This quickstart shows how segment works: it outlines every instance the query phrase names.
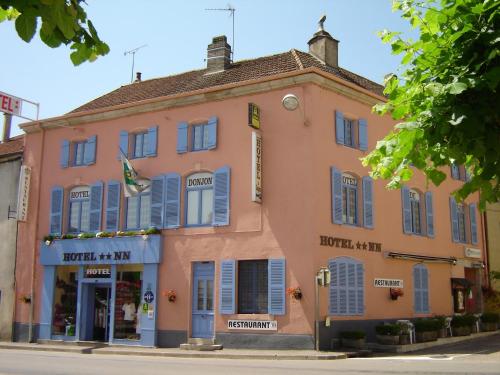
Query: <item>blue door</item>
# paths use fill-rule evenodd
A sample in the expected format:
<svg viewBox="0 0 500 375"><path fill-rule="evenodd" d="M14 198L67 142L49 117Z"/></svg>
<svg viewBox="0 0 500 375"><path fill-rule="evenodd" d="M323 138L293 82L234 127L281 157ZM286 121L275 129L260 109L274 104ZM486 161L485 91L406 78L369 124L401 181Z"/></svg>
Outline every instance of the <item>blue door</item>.
<svg viewBox="0 0 500 375"><path fill-rule="evenodd" d="M214 338L214 262L196 262L193 266L193 285L192 318L192 338Z"/></svg>

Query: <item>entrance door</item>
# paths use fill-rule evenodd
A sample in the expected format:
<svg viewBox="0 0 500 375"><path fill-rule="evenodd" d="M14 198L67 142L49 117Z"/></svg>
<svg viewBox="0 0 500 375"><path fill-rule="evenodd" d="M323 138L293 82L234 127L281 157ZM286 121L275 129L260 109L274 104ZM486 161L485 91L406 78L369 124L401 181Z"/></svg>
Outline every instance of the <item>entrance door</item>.
<svg viewBox="0 0 500 375"><path fill-rule="evenodd" d="M214 334L214 262L198 262L193 264L193 286L192 319L192 338L213 338Z"/></svg>
<svg viewBox="0 0 500 375"><path fill-rule="evenodd" d="M83 287L82 301L83 303L81 325L81 332L80 339L84 341L100 341L107 342L109 338L110 308L111 292L111 286L107 284L97 284L97 285L85 283Z"/></svg>

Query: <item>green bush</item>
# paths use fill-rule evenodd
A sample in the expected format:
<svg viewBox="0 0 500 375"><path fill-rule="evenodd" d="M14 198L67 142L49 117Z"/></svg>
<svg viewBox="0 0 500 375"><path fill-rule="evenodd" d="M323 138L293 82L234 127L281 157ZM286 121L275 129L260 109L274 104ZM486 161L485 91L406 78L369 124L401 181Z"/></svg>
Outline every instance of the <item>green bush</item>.
<svg viewBox="0 0 500 375"><path fill-rule="evenodd" d="M446 328L446 316L439 315L434 317L434 319L438 321L439 325L439 329L443 329Z"/></svg>
<svg viewBox="0 0 500 375"><path fill-rule="evenodd" d="M464 315L457 315L453 316L453 318L451 322L451 326L454 327L468 327L472 326L476 323L477 319L474 315L468 314Z"/></svg>
<svg viewBox="0 0 500 375"><path fill-rule="evenodd" d="M78 238L83 239L95 238L95 234L93 233L80 233L78 236Z"/></svg>
<svg viewBox="0 0 500 375"><path fill-rule="evenodd" d="M377 325L375 328L376 332L378 335L391 336L398 336L401 332L401 326L397 324L380 324L382 325Z"/></svg>
<svg viewBox="0 0 500 375"><path fill-rule="evenodd" d="M438 319L430 318L424 318L420 319L417 319L413 322L415 329L416 332L424 332L437 331L442 328L441 327L441 323Z"/></svg>
<svg viewBox="0 0 500 375"><path fill-rule="evenodd" d="M484 323L498 323L500 320L500 316L498 313L490 312L484 312L481 317L481 321Z"/></svg>
<svg viewBox="0 0 500 375"><path fill-rule="evenodd" d="M61 239L73 239L77 237L77 235L73 234L63 234L61 237Z"/></svg>
<svg viewBox="0 0 500 375"><path fill-rule="evenodd" d="M146 234L151 235L158 234L162 233L160 232L162 231L154 227L150 227L152 228L147 229L145 233Z"/></svg>
<svg viewBox="0 0 500 375"><path fill-rule="evenodd" d="M48 241L52 242L56 237L52 235L47 235L46 236L45 235L43 239L44 243L46 241Z"/></svg>
<svg viewBox="0 0 500 375"><path fill-rule="evenodd" d="M340 337L343 339L363 339L367 336L366 335L364 331L344 331L340 332Z"/></svg>

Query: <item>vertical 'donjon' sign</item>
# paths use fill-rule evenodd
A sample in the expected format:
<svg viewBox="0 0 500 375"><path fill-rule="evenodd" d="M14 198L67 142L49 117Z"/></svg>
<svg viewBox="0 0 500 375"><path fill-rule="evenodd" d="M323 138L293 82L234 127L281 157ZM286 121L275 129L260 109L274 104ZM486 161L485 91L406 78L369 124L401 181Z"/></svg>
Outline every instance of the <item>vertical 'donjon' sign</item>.
<svg viewBox="0 0 500 375"><path fill-rule="evenodd" d="M27 219L28 210L29 192L30 188L31 168L27 166L21 166L19 182L18 198L17 205L17 221L26 221Z"/></svg>
<svg viewBox="0 0 500 375"><path fill-rule="evenodd" d="M252 135L252 201L260 203L262 202L262 136L253 130Z"/></svg>

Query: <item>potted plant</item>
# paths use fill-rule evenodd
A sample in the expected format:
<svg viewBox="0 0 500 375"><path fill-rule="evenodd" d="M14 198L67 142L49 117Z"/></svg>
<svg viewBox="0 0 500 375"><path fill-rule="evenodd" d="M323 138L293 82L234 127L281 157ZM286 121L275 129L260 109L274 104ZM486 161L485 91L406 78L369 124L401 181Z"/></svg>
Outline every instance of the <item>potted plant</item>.
<svg viewBox="0 0 500 375"><path fill-rule="evenodd" d="M289 287L291 288L287 288L287 294L292 298L299 300L302 298L302 293L300 287Z"/></svg>
<svg viewBox="0 0 500 375"><path fill-rule="evenodd" d="M399 297L404 295L404 293L402 289L400 288L390 288L389 290L390 294L390 298L393 300L397 300L398 298Z"/></svg>
<svg viewBox="0 0 500 375"><path fill-rule="evenodd" d="M366 335L364 331L341 331L340 334L342 346L352 348L359 349L363 349L365 345L365 341Z"/></svg>
<svg viewBox="0 0 500 375"><path fill-rule="evenodd" d="M433 341L437 340L438 333L437 332L439 329L439 323L436 319L426 318L421 318L423 319L418 319L413 322L414 324L416 335L416 342L424 342Z"/></svg>
<svg viewBox="0 0 500 375"><path fill-rule="evenodd" d="M164 291L163 295L166 296L169 302L175 302L176 300L176 292L173 290L166 290L168 291Z"/></svg>
<svg viewBox="0 0 500 375"><path fill-rule="evenodd" d="M22 303L29 304L31 303L31 295L25 294L24 294L20 296L19 299Z"/></svg>
<svg viewBox="0 0 500 375"><path fill-rule="evenodd" d="M471 334L472 330L472 325L475 324L476 318L472 315L454 315L451 324L452 328L453 336L467 336Z"/></svg>
<svg viewBox="0 0 500 375"><path fill-rule="evenodd" d="M399 345L400 341L401 326L397 324L380 324L375 327L377 342L384 345Z"/></svg>
<svg viewBox="0 0 500 375"><path fill-rule="evenodd" d="M500 316L498 313L490 312L486 312L484 313L483 313L480 319L481 319L481 327L482 331L494 331L498 329L498 324L500 320Z"/></svg>
<svg viewBox="0 0 500 375"><path fill-rule="evenodd" d="M440 316L435 316L434 318L437 322L436 324L438 328L437 334L438 332L438 338L443 338L447 337L446 324L446 317L444 316L438 315Z"/></svg>

